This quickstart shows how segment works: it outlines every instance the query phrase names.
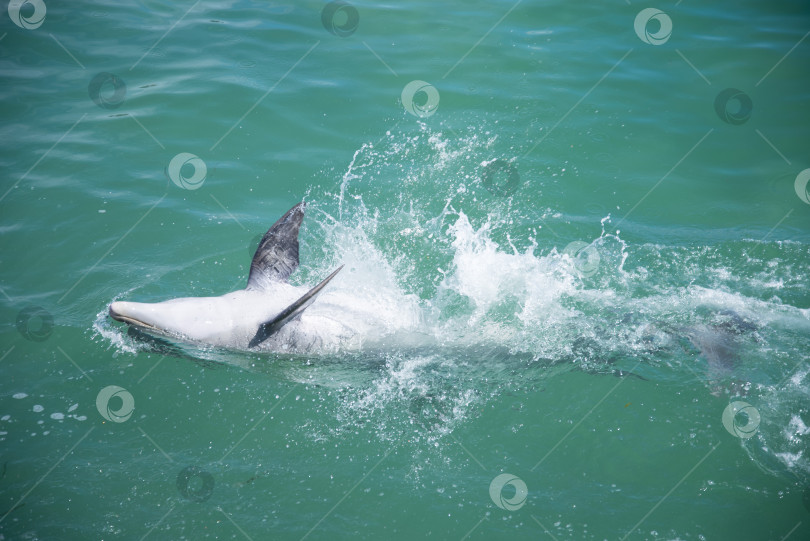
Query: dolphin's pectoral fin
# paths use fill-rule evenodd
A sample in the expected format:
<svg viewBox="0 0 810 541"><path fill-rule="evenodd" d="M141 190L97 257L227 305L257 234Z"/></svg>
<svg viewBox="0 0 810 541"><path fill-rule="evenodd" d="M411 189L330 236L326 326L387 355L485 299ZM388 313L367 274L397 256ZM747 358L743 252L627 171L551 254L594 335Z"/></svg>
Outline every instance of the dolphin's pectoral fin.
<svg viewBox="0 0 810 541"><path fill-rule="evenodd" d="M247 289L262 289L269 283L286 281L299 265L299 246L298 239L299 229L304 216L305 203L301 202L293 207L283 216L265 233L258 246L251 263Z"/></svg>
<svg viewBox="0 0 810 541"><path fill-rule="evenodd" d="M252 348L260 344L286 324L297 317L314 301L316 297L343 267L343 264L320 283L286 308L271 320L262 324L255 335L249 343L249 347Z"/></svg>

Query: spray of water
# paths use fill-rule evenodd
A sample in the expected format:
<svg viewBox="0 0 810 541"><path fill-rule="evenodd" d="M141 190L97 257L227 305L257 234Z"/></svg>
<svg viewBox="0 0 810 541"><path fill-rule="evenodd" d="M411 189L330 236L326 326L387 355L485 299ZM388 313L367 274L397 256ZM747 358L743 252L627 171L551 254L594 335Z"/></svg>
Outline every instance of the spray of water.
<svg viewBox="0 0 810 541"><path fill-rule="evenodd" d="M617 232L607 233L610 215L591 219L591 238L560 238L549 233L548 222L561 231L571 219L552 209L522 208L523 185L510 194L492 195L482 183L481 166L489 162L497 137L472 130L468 135L450 137L422 126L414 133L387 134L380 142L361 145L335 184L310 189L308 215L302 235L302 269L295 278L303 286L343 262L345 269L305 314L313 333L285 353L307 355L307 367L288 363L287 377L342 389L351 389L338 416L378 423L380 438L398 438L403 426L429 439L449 433L505 385L531 385L560 369L577 369L634 376L703 385L709 394L756 394L774 410L763 417L760 435L768 453L749 451L764 468L777 465L809 475L808 430L795 408L807 402L810 387L806 373L795 372L806 360L810 313L779 298L778 291L800 287L795 276L807 276L807 251L801 244L777 243L782 266L751 256L743 269L736 266L738 251L756 253L756 241L716 246L629 245ZM94 329L118 351L132 352L140 346L111 327L101 313ZM205 354L256 369L257 362L242 363L243 354ZM319 358L335 361L332 370L314 370ZM573 240L582 242L577 251L568 248Z"/></svg>

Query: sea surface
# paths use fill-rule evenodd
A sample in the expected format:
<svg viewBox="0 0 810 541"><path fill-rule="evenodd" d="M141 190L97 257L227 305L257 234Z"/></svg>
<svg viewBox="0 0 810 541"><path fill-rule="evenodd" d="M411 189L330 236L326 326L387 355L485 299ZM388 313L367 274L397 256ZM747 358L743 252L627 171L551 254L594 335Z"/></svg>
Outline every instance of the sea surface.
<svg viewBox="0 0 810 541"><path fill-rule="evenodd" d="M783 540L810 540L810 5L805 1L552 2L501 0L453 2L80 1L12 0L0 10L0 322L0 540L180 539ZM313 286L342 263L345 267L311 308L355 332L322 335L314 345L263 354L168 344L132 333L106 316L111 300L150 301L221 294L242 288L259 238L286 210L307 201L294 286Z"/></svg>

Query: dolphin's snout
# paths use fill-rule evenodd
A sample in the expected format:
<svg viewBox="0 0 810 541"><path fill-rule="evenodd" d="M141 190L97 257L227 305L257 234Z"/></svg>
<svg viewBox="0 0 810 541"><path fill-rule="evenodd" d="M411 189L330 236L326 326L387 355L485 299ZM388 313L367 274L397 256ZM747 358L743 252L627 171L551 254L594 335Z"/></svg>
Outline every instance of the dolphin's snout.
<svg viewBox="0 0 810 541"><path fill-rule="evenodd" d="M148 310L144 310L144 304L140 303L121 301L117 301L110 304L109 309L109 314L112 319L131 325L136 325L142 327L155 328Z"/></svg>
<svg viewBox="0 0 810 541"><path fill-rule="evenodd" d="M109 305L109 316L113 319L117 321L123 321L121 312L122 304L119 300Z"/></svg>

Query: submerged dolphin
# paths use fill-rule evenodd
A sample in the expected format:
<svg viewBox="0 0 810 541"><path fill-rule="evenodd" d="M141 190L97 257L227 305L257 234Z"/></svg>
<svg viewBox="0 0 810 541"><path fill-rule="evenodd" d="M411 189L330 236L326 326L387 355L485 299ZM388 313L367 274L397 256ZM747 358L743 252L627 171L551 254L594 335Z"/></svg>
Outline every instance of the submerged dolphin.
<svg viewBox="0 0 810 541"><path fill-rule="evenodd" d="M185 297L154 303L113 301L108 308L110 317L151 334L157 334L203 344L248 350L256 348L285 325L300 316L333 277L342 269L342 265L316 286L302 296L297 288L286 283L288 278L299 266L299 252L298 233L304 214L305 203L301 202L292 208L273 225L262 238L251 263L247 288L217 297Z"/></svg>

